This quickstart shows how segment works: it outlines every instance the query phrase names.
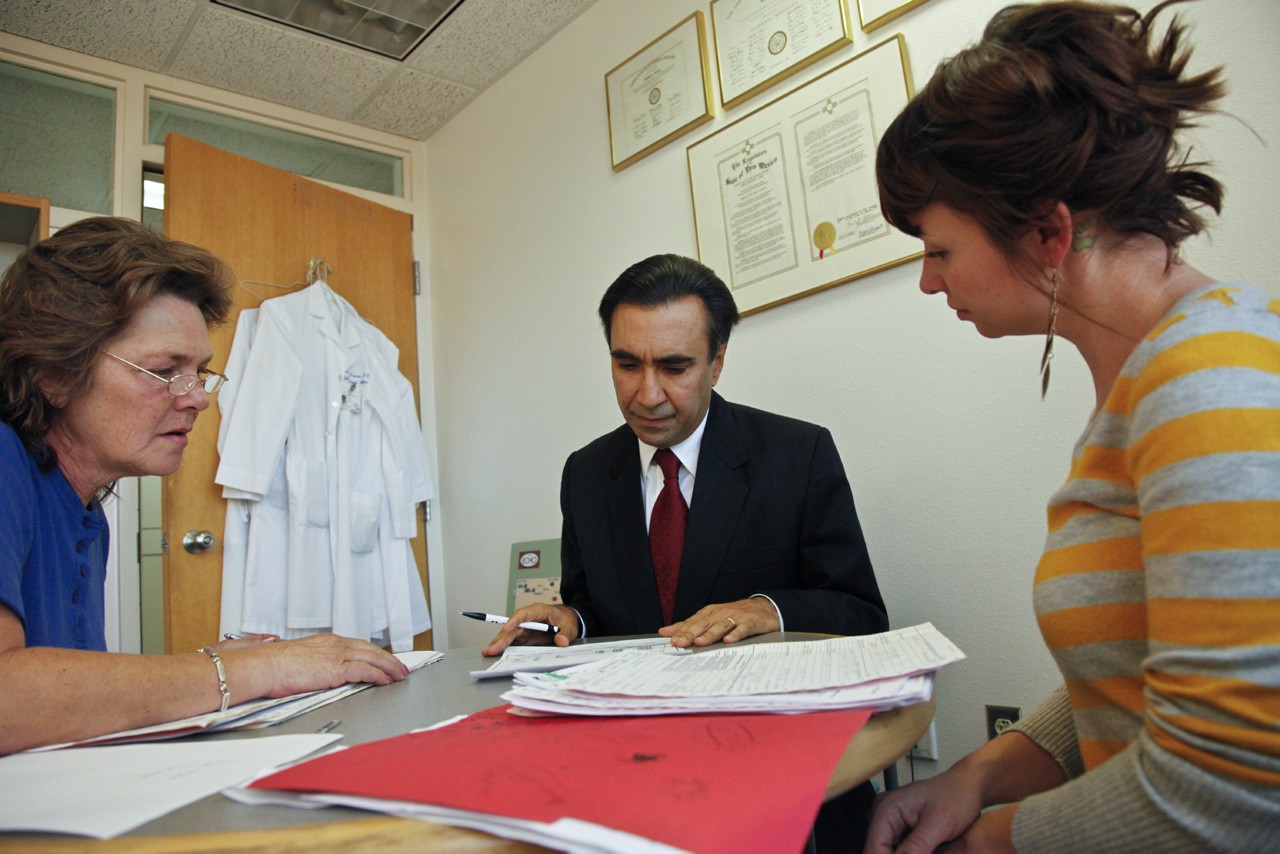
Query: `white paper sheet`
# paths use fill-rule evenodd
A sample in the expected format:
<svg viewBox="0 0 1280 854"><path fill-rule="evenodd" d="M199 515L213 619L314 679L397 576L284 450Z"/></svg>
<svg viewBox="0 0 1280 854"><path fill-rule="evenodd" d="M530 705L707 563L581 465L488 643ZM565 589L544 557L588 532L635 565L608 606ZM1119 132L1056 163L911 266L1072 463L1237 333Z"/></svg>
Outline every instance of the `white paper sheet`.
<svg viewBox="0 0 1280 854"><path fill-rule="evenodd" d="M732 646L685 657L644 656L633 652L620 653L591 670L562 672L564 689L587 693L653 697L746 696L845 687L876 680L928 672L965 657L963 653L929 623L874 635L835 638L820 641Z"/></svg>
<svg viewBox="0 0 1280 854"><path fill-rule="evenodd" d="M338 795L307 795L308 799L392 815L477 830L497 836L540 845L570 854L686 854L682 849L626 832L571 818L562 818L549 823L517 819L503 816L408 802Z"/></svg>
<svg viewBox="0 0 1280 854"><path fill-rule="evenodd" d="M0 830L53 832L105 838L117 836L156 818L254 776L264 769L295 761L341 738L338 734L301 734L269 737L120 745L48 752L26 752L0 758Z"/></svg>
<svg viewBox="0 0 1280 854"><path fill-rule="evenodd" d="M690 650L673 647L669 638L653 637L620 641L574 645L569 647L541 646L518 646L508 647L497 661L484 670L472 671L471 676L478 679L485 679L508 676L521 672L547 672L600 660L605 657L625 651L639 649L679 655L689 654Z"/></svg>

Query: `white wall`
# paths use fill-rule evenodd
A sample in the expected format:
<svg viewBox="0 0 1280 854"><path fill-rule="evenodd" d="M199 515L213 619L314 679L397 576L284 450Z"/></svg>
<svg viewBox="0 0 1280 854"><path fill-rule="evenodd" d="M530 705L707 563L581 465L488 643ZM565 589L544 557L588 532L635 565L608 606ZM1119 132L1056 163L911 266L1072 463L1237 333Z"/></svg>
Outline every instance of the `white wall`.
<svg viewBox="0 0 1280 854"><path fill-rule="evenodd" d="M427 143L430 267L443 552L446 570L447 646L479 646L493 631L455 616L461 609L497 610L505 600L510 542L559 536L558 481L566 454L621 422L612 399L606 349L593 311L604 288L630 263L657 252L696 253L684 147L899 30L904 33L918 86L940 60L975 38L1002 0L933 0L871 36L855 28L855 44L617 174L610 171L603 74L706 2L687 0L610 0L596 4L434 135ZM986 340L916 289L918 262L745 318L733 336L719 390L730 399L812 420L831 428L843 456L894 627L932 620L970 656L940 674L937 726L943 768L983 739L983 703L1031 706L1058 681L1031 614L1030 583L1044 533L1044 502L1066 474L1070 450L1091 409L1092 393L1084 368L1070 346L1060 346L1048 401L1039 400L1039 339ZM1280 186L1275 146L1280 145L1280 89L1273 60L1280 43L1280 5L1272 0L1206 0L1183 8L1195 28L1198 64L1225 63L1234 88L1226 106L1239 117L1210 120L1193 155L1215 161L1228 190L1227 207L1211 241L1198 239L1185 254L1210 274L1252 280L1280 296L1269 228Z"/></svg>

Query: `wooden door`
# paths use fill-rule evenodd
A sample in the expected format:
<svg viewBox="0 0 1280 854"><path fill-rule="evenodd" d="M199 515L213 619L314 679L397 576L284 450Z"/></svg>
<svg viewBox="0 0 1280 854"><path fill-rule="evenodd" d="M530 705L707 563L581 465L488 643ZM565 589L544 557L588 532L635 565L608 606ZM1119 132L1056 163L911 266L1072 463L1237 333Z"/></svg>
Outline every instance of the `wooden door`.
<svg viewBox="0 0 1280 854"><path fill-rule="evenodd" d="M250 279L287 285L304 279L310 258L321 258L332 268L327 283L399 347L399 369L418 390L416 330L412 262L412 216L171 133L165 143L166 200L163 227L168 236L206 248L230 264L236 280L234 313L225 326L210 331L215 369L227 359L239 311L259 305L264 297L293 292L243 282ZM218 462L216 443L220 418L216 404L198 418L179 471L162 482L163 527L169 544L164 561L165 647L168 652L191 651L218 640L225 503L213 481ZM211 531L219 542L204 553L188 554L181 542L188 531ZM420 516L413 545L424 590L427 586L424 526ZM431 631L415 636L415 648L431 649Z"/></svg>

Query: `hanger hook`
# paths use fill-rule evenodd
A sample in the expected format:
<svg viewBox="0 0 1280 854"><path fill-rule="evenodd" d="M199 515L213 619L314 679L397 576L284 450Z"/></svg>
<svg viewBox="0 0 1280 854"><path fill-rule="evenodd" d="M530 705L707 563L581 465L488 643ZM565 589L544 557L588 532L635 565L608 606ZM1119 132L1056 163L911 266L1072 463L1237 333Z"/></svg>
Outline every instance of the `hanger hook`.
<svg viewBox="0 0 1280 854"><path fill-rule="evenodd" d="M311 285L318 280L327 281L332 271L329 265L323 259L317 258L312 258L309 262L306 282Z"/></svg>

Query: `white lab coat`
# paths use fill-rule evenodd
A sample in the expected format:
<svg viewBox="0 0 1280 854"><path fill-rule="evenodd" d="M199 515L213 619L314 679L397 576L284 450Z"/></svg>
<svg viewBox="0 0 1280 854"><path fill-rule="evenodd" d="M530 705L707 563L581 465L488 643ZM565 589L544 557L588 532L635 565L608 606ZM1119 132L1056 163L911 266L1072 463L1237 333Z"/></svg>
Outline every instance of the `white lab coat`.
<svg viewBox="0 0 1280 854"><path fill-rule="evenodd" d="M218 398L223 420L218 443L221 460L215 479L229 501L223 555L222 631L269 632L289 638L326 630L391 646L396 652L412 648L412 636L431 627L426 600L409 541L416 532L415 506L435 496L410 384L397 370L398 349L322 281L298 293L268 300L257 310L242 311L226 370L231 380Z"/></svg>

